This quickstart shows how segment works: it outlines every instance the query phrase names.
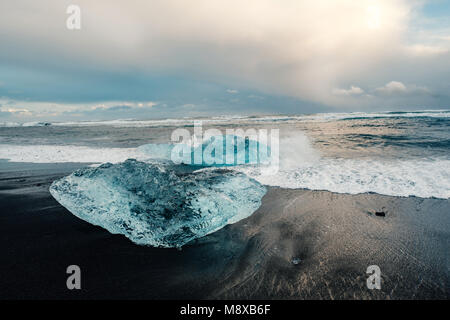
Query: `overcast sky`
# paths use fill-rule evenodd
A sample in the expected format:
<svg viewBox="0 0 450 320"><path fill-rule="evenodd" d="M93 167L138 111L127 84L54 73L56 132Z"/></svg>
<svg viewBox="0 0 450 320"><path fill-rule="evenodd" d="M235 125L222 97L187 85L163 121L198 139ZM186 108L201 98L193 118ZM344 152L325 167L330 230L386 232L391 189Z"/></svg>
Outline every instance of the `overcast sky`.
<svg viewBox="0 0 450 320"><path fill-rule="evenodd" d="M0 121L31 121L180 117L206 115L250 114L437 109L450 109L450 0L313 0L144 0L113 1L103 0L5 0L0 2ZM81 30L69 30L66 25L67 7L73 3L81 8Z"/></svg>

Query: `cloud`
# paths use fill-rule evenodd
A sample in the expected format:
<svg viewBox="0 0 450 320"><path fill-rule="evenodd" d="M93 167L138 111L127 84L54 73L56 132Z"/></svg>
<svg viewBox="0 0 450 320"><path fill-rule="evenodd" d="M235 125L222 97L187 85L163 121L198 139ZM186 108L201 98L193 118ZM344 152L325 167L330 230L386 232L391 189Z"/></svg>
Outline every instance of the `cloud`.
<svg viewBox="0 0 450 320"><path fill-rule="evenodd" d="M409 85L408 87L401 82L397 81L392 81L381 87L375 89L375 93L386 96L412 95L429 95L432 93L425 87L421 87L414 85Z"/></svg>
<svg viewBox="0 0 450 320"><path fill-rule="evenodd" d="M146 102L144 106L144 104L140 104L139 107L141 107L145 106L149 108L151 108L158 105L158 103L154 102L147 102L147 104Z"/></svg>
<svg viewBox="0 0 450 320"><path fill-rule="evenodd" d="M395 0L342 0L290 1L268 0L232 0L222 1L200 0L132 0L124 2L77 0L82 16L81 31L70 31L65 27L66 9L72 1L33 0L0 1L0 24L2 49L0 53L0 65L9 67L9 79L0 79L8 84L0 89L0 94L48 101L71 102L81 96L84 101L94 102L125 100L161 100L158 94L165 91L165 97L180 106L194 100L192 96L205 97L205 92L211 93L210 100L220 107L224 91L230 94L253 91L259 96L267 95L287 97L331 107L361 108L369 105L383 107L383 96L401 94L401 87L386 86L377 91L377 96L368 103L363 88L373 88L392 79L406 79L434 89L449 81L450 67L449 43L445 34L429 43L424 42L430 37L420 37L421 30L411 27L420 7L420 1ZM179 79L193 85L180 88ZM273 111L280 112L279 104L274 104ZM421 91L407 87L406 93ZM444 103L448 100L435 100L428 103ZM16 90L24 91L22 95L11 94ZM17 70L27 69L19 76ZM359 84L347 89L349 83ZM58 97L51 101L52 94Z"/></svg>
<svg viewBox="0 0 450 320"><path fill-rule="evenodd" d="M392 81L388 83L385 86L377 88L375 91L382 94L388 94L386 95L397 94L403 94L407 92L406 86L401 82L396 81Z"/></svg>
<svg viewBox="0 0 450 320"><path fill-rule="evenodd" d="M434 56L446 54L450 52L449 48L441 46L437 46L418 44L416 44L405 48L406 49L410 55L417 56ZM442 39L445 40L445 38Z"/></svg>
<svg viewBox="0 0 450 320"><path fill-rule="evenodd" d="M0 106L0 112L7 114L21 117L26 116L31 116L32 114L29 110L22 108L13 108Z"/></svg>
<svg viewBox="0 0 450 320"><path fill-rule="evenodd" d="M333 94L339 96L345 96L360 95L364 93L364 90L360 88L355 86L351 86L350 89L339 89L337 88L333 89Z"/></svg>
<svg viewBox="0 0 450 320"><path fill-rule="evenodd" d="M4 112L3 116L8 114L13 117L24 118L37 117L35 118L61 117L69 115L83 115L87 116L96 115L100 115L117 114L126 112L137 113L141 113L158 105L158 102L148 101L137 102L121 101L110 101L94 104L69 104L49 102L41 102L9 100L4 98L0 98L0 112Z"/></svg>

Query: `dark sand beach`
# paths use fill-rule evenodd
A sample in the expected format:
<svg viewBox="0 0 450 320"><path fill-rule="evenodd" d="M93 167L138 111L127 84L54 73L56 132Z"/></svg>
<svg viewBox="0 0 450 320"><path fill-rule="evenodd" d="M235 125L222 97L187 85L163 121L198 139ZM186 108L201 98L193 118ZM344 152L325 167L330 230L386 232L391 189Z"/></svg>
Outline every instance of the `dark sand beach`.
<svg viewBox="0 0 450 320"><path fill-rule="evenodd" d="M346 195L323 191L295 190L271 188L263 199L262 206L250 217L198 240L180 250L137 246L121 235L113 235L105 230L78 219L53 199L48 190L52 181L73 171L77 164L47 165L25 164L5 166L0 175L0 299L102 299L106 298L143 299L356 299L450 299L450 229L450 200L383 196L375 194ZM71 290L66 289L66 267L73 264L79 265L82 273L82 290ZM381 290L369 290L366 286L366 270L369 265L378 265L382 273Z"/></svg>

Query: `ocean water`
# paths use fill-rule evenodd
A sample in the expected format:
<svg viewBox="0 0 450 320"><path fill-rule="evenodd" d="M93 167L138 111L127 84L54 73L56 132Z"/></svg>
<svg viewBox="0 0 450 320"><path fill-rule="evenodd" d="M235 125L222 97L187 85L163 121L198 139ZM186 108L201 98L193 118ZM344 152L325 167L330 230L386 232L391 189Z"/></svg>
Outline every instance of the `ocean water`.
<svg viewBox="0 0 450 320"><path fill-rule="evenodd" d="M220 117L197 119L202 121L204 129L215 128L223 131L234 128L280 129L280 170L274 174L267 174L253 166L239 166L232 169L243 172L263 184L288 188L303 188L353 194L371 192L387 195L450 198L450 111L443 110L437 111L428 110L411 112L359 113L334 113L292 116ZM143 157L137 148L145 144L170 142L171 133L178 128L193 129L194 118L159 120L131 120L67 122L0 123L0 172L5 161L38 163L81 162L91 165L109 162L116 163L131 158L139 159Z"/></svg>

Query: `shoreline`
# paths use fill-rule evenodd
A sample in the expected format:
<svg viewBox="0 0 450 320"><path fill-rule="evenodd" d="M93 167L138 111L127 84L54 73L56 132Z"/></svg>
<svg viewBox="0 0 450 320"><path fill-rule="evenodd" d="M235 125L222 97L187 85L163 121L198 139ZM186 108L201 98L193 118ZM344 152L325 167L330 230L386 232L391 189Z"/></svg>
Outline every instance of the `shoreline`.
<svg viewBox="0 0 450 320"><path fill-rule="evenodd" d="M3 260L0 266L0 299L106 299L111 298L134 299L450 299L450 231L444 227L450 225L450 199L387 196L370 193L353 195L303 189L288 189L269 187L260 208L247 218L187 245L181 250L138 246L123 236L112 234L77 218L56 202L47 190L53 180L68 174L83 164L44 165L24 164L19 168L0 172L0 232ZM66 267L72 264L80 265L82 275L82 290L69 291L66 287ZM367 266L376 264L380 267L382 275L381 290L370 290L366 288ZM385 216L376 215L383 210Z"/></svg>

